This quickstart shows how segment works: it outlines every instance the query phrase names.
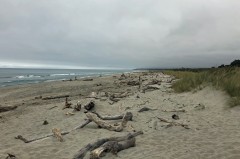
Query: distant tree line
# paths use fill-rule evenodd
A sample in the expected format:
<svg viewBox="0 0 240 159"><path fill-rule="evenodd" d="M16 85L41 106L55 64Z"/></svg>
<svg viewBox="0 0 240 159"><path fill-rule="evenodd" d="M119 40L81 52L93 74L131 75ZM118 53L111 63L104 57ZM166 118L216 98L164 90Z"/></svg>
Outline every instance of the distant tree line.
<svg viewBox="0 0 240 159"><path fill-rule="evenodd" d="M240 67L240 60L238 59L239 60L234 60L233 63L232 61L230 65L226 65L222 64L223 65L218 66L218 68L231 67Z"/></svg>

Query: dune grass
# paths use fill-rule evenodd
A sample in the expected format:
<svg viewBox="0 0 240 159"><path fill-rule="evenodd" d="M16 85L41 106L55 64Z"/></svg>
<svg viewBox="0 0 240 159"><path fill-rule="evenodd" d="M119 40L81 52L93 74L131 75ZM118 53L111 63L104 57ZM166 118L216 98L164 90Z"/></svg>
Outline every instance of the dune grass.
<svg viewBox="0 0 240 159"><path fill-rule="evenodd" d="M229 67L225 68L218 68L210 69L206 71L195 72L185 71L165 71L166 74L169 74L175 76L175 77L181 79L179 80L173 84L173 89L177 92L184 92L202 88L203 87L209 84L210 84L217 88L217 89L221 89L225 91L230 95L231 99L229 103L231 107L240 105L240 68L238 67Z"/></svg>

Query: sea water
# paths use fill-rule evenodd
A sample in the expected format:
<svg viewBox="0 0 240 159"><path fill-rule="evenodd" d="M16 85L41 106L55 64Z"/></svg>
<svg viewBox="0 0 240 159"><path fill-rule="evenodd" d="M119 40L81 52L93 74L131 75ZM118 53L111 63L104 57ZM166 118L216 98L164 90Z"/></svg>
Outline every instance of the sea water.
<svg viewBox="0 0 240 159"><path fill-rule="evenodd" d="M121 73L132 72L132 70L114 70L86 69L32 69L12 68L0 68L0 87L4 87L9 86L26 84L33 83L47 82L54 81L66 80L75 79L76 76L78 79L86 77L92 77L103 76Z"/></svg>

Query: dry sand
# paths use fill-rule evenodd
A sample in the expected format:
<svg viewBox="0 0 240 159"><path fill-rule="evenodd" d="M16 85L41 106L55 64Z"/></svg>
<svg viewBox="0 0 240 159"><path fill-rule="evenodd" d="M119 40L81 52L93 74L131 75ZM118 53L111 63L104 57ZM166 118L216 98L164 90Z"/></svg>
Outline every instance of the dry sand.
<svg viewBox="0 0 240 159"><path fill-rule="evenodd" d="M186 159L211 159L215 158L240 159L240 107L230 109L226 106L228 97L224 92L218 91L208 87L196 92L192 92L177 94L172 91L171 86L171 77L158 73L158 77L154 73L134 73L129 75L126 79L119 80L120 75L115 76L93 78L93 81L81 81L83 80L53 82L29 85L9 87L0 89L0 106L18 106L18 108L11 111L0 113L0 159L5 159L8 153L16 155L18 159L71 159L83 146L100 138L125 135L133 130L128 127L121 132L115 132L98 128L96 124L91 123L82 129L72 131L70 134L63 136L65 142L60 142L53 137L30 143L25 143L13 137L21 135L29 139L45 135L51 133L53 128L59 128L64 131L72 129L82 123L86 117L83 111L77 112L72 116L66 116L65 113L73 110L69 109L62 110L65 100L65 98L49 100L35 99L35 97L43 96L70 95L69 100L75 105L78 101L83 103L90 99L85 98L92 92L129 92L133 94L128 97L123 98L118 102L112 104L106 96L101 99L95 99L96 107L96 112L103 114L117 115L129 111L133 113L133 121L128 122L136 131L141 130L145 133L140 136L136 137L136 146L120 152L115 156L111 154L107 154L104 158L109 159L115 158L134 159L173 159L177 158ZM161 80L158 90L139 92L138 86L128 86L124 81L138 80L140 74L147 80L142 83L146 84L155 79ZM167 123L161 122L158 117L177 122L187 124L190 129L186 129L180 126L167 127ZM154 109L149 111L139 113L138 110L144 107ZM187 112L165 112L165 111L184 109ZM171 119L173 114L179 115L180 120L175 120ZM44 120L48 121L49 125L43 125Z"/></svg>

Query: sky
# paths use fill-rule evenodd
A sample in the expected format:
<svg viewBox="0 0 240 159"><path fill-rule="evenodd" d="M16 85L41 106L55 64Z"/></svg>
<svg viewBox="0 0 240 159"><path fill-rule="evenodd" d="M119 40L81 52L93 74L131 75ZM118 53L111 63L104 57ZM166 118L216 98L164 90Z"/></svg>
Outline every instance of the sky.
<svg viewBox="0 0 240 159"><path fill-rule="evenodd" d="M165 68L188 67L208 67L217 66L221 64L228 64L235 59L240 59L240 0L120 0L14 0L0 0L0 67L67 68L141 68L150 67Z"/></svg>

